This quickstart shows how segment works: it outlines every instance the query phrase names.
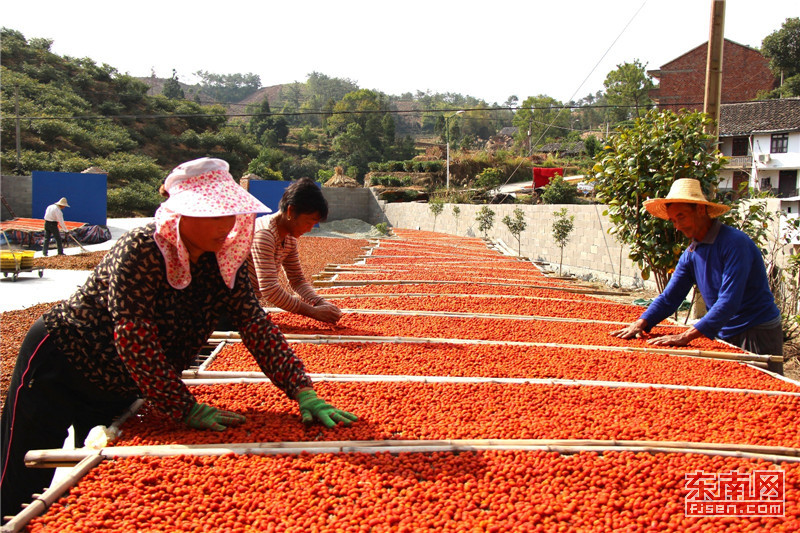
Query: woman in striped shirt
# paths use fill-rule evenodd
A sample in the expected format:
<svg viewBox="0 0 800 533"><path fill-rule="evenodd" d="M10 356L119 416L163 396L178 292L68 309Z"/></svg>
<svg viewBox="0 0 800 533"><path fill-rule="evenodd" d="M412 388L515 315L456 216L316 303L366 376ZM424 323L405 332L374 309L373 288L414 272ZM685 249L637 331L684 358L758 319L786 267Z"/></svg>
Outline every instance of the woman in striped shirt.
<svg viewBox="0 0 800 533"><path fill-rule="evenodd" d="M249 266L251 284L259 295L265 298L273 305L286 311L310 317L323 322L336 323L342 314L339 308L318 295L304 276L298 254L298 239L327 217L328 205L318 185L309 178L303 178L288 187L280 200L279 212L256 219ZM294 294L286 290L278 281L278 271L282 266Z"/></svg>

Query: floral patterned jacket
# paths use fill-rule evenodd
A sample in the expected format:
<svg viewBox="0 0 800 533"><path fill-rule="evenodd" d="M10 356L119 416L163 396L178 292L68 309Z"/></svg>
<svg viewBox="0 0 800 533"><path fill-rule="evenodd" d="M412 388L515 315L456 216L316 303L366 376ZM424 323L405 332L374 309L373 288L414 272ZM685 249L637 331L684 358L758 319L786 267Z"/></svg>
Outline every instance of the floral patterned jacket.
<svg viewBox="0 0 800 533"><path fill-rule="evenodd" d="M302 362L288 345L283 335L260 305L249 283L247 262L239 268L233 290L224 285L214 253L204 253L191 268L192 282L183 290L174 289L167 282L163 257L154 240L155 223L128 232L117 242L81 287L67 300L61 302L44 314L45 325L56 344L76 369L104 391L143 397L170 417L181 420L196 401L181 379L181 371L188 368L216 326L219 316L229 313L245 344L266 376L293 399L299 388L312 386Z"/></svg>

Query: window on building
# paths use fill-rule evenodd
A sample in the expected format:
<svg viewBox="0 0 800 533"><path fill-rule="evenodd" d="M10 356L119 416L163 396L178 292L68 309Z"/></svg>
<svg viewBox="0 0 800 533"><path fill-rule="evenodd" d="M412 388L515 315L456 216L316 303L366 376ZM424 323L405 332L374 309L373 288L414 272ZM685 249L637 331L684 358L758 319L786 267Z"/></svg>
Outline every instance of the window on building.
<svg viewBox="0 0 800 533"><path fill-rule="evenodd" d="M765 178L761 178L761 185L760 189L763 190L770 190L772 186L771 183L771 178L767 177Z"/></svg>
<svg viewBox="0 0 800 533"><path fill-rule="evenodd" d="M747 137L734 137L732 143L732 156L748 156L748 149L749 145Z"/></svg>
<svg viewBox="0 0 800 533"><path fill-rule="evenodd" d="M779 134L773 134L771 138L771 144L770 153L788 153L788 133L781 133Z"/></svg>

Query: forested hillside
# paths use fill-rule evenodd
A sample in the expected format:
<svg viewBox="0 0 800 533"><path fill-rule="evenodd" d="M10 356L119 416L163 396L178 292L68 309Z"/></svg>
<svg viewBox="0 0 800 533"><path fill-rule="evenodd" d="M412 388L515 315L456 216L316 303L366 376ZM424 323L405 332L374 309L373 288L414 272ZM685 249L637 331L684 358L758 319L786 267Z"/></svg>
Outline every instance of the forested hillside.
<svg viewBox="0 0 800 533"><path fill-rule="evenodd" d="M602 93L566 105L547 96L527 97L522 103L513 95L502 105L455 93L387 95L379 91L360 88L355 81L312 72L305 81L264 88L257 74L217 74L201 71L193 73L201 82L191 85L182 82L174 70L170 79L136 78L88 58L63 57L51 52L51 39L28 37L13 29L2 28L2 68L2 173L26 175L35 170L80 172L91 166L103 169L109 176L108 208L111 215L150 214L161 200L156 191L165 174L178 163L201 156L221 157L228 161L236 179L249 172L265 179L296 179L306 176L323 181L339 166L360 182L374 165L410 160L433 144L450 143L454 177L472 181L482 169L513 160L511 167L520 168L515 158L530 156L534 146L555 140L580 141L580 132L596 128L603 122L626 120L630 111L624 107L609 112ZM513 125L512 140L500 145L500 159L484 151L498 132Z"/></svg>

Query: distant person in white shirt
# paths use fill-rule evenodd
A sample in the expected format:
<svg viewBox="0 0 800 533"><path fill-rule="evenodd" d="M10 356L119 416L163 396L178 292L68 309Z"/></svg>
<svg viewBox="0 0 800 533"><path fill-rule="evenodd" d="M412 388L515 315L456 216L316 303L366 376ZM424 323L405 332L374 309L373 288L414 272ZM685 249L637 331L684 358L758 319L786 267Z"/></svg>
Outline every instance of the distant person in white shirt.
<svg viewBox="0 0 800 533"><path fill-rule="evenodd" d="M55 237L58 255L64 255L60 227L65 233L68 231L63 217L62 210L69 206L66 198L62 197L59 201L47 207L44 217L44 233L43 256L47 256L48 252L51 234Z"/></svg>

